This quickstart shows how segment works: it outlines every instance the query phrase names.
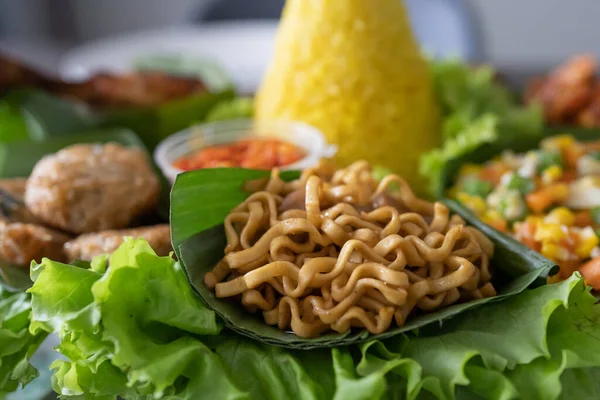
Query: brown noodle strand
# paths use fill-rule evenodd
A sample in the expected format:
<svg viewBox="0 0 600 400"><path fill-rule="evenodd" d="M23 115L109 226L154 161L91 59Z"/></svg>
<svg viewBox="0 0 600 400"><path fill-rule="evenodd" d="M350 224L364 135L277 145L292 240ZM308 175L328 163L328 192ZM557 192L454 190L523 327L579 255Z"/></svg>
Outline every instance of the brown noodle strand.
<svg viewBox="0 0 600 400"><path fill-rule="evenodd" d="M401 327L412 314L433 311L466 300L495 296L496 292L491 282L490 261L494 251L493 243L474 227L467 226L459 215L451 215L443 203L430 203L416 197L403 179L391 174L379 182L374 179L368 162L360 161L338 171L323 163L304 171L299 179L288 182L283 181L275 169L268 181L255 181L252 186L257 191L230 212L225 221L227 244L224 257L204 278L207 287L215 290L217 297L240 301L249 312L261 312L266 323L307 338L318 336L329 331L344 332L352 328L363 328L374 334L387 331L393 323Z"/></svg>

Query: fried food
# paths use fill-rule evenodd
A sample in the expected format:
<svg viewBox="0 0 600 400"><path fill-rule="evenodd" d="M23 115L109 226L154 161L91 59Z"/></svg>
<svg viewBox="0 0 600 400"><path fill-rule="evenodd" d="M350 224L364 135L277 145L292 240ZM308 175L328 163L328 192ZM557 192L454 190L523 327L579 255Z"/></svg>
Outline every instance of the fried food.
<svg viewBox="0 0 600 400"><path fill-rule="evenodd" d="M46 77L17 61L11 58L4 56L0 56L0 94L12 89L27 87L44 86L47 82Z"/></svg>
<svg viewBox="0 0 600 400"><path fill-rule="evenodd" d="M12 196L16 199L23 200L26 188L27 180L26 178L12 178L10 179L0 179L0 191Z"/></svg>
<svg viewBox="0 0 600 400"><path fill-rule="evenodd" d="M92 77L87 84L91 91L90 96L87 100L91 105L109 107L133 107L156 106L180 98L186 97L194 93L206 92L206 88L202 82L194 78L170 76L159 72L138 72L120 75L108 74L99 74Z"/></svg>
<svg viewBox="0 0 600 400"><path fill-rule="evenodd" d="M0 179L0 219L12 222L31 223L37 224L38 220L31 214L24 204L24 196L27 180L24 178L14 178L10 179Z"/></svg>
<svg viewBox="0 0 600 400"><path fill-rule="evenodd" d="M552 124L565 124L577 122L586 126L598 126L600 119L596 117L599 105L594 103L600 102L600 92L597 88L597 81L596 74L597 64L593 56L585 54L573 58L558 67L546 77L537 77L532 79L525 91L524 99L525 103L538 102L542 104L546 120Z"/></svg>
<svg viewBox="0 0 600 400"><path fill-rule="evenodd" d="M86 81L74 83L48 77L8 57L0 55L0 94L8 90L29 87L39 88L60 96L76 99L96 108L148 107L160 105L170 101L186 97L193 94L206 92L207 88L202 81L194 77L182 77L169 75L161 72L148 71L119 74L100 73L92 76Z"/></svg>
<svg viewBox="0 0 600 400"><path fill-rule="evenodd" d="M96 233L91 233L82 235L64 244L65 252L69 261L76 260L85 260L90 261L95 257L99 255L113 253L123 242L125 237L140 238L146 240L159 256L167 256L172 250L170 238L170 229L168 224L162 224L156 226L118 230L112 230Z"/></svg>
<svg viewBox="0 0 600 400"><path fill-rule="evenodd" d="M63 249L63 244L71 238L61 232L33 224L15 222L11 222L0 220L0 260L24 267L28 267L32 260L40 262L43 257L46 257L56 261L65 261L65 255Z"/></svg>
<svg viewBox="0 0 600 400"><path fill-rule="evenodd" d="M79 144L68 147L54 154L46 156L37 163L28 181L25 196L25 204L32 214L47 225L77 234L125 228L137 217L154 209L159 200L160 184L145 153L139 149L125 147L118 144Z"/></svg>

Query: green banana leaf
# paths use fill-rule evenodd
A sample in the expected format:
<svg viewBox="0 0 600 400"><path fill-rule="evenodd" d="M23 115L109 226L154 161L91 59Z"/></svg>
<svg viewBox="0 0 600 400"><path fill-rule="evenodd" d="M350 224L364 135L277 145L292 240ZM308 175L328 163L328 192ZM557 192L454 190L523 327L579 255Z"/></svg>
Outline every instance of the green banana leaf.
<svg viewBox="0 0 600 400"><path fill-rule="evenodd" d="M6 143L0 143L0 178L28 177L35 165L43 156L56 152L65 147L78 143L102 143L115 142L127 146L145 148L144 144L136 134L126 129L110 129L88 132L72 136L61 136L39 141L17 141ZM32 285L29 276L29 269L0 261L0 284L9 289L22 291L27 289ZM162 222L168 220L168 194L170 188L163 177L163 192L158 217ZM162 177L159 170L157 174Z"/></svg>
<svg viewBox="0 0 600 400"><path fill-rule="evenodd" d="M227 90L217 93L204 93L190 96L186 98L173 101L155 108L120 110L109 112L103 115L99 126L108 127L120 126L129 128L138 133L148 148L153 149L161 141L169 135L184 129L196 123L203 122L208 114L217 104L234 98L234 90Z"/></svg>
<svg viewBox="0 0 600 400"><path fill-rule="evenodd" d="M0 143L8 142L18 140L22 140L35 137L39 131L34 130L30 132L27 123L27 117L20 109L5 101L0 101Z"/></svg>
<svg viewBox="0 0 600 400"><path fill-rule="evenodd" d="M525 152L537 148L541 140L552 135L563 134L570 134L581 141L600 140L600 128L593 128L571 127L566 126L562 127L546 127L540 135L536 136L524 136L508 141L504 140L500 140L496 143L483 145L474 152L448 162L442 172L442 180L443 184L435 197L442 198L446 189L450 188L454 183L461 166L466 163L483 163L502 153L504 150L510 150L516 153Z"/></svg>
<svg viewBox="0 0 600 400"><path fill-rule="evenodd" d="M97 130L79 134L75 136L61 136L39 141L17 141L0 144L0 178L28 177L36 163L44 156L58 151L65 147L78 143L103 143L114 142L129 146L145 148L143 143L137 135L130 130L118 128L118 129Z"/></svg>
<svg viewBox="0 0 600 400"><path fill-rule="evenodd" d="M235 168L231 169L207 169L188 172L178 175L171 193L171 225L173 246L191 284L206 304L220 315L227 327L241 334L268 344L299 349L306 349L347 345L373 339L381 339L415 330L426 325L444 320L476 306L520 293L556 266L538 254L527 249L521 244L483 225L456 203L447 201L452 210L458 213L484 231L496 244L496 252L492 264L495 271L494 284L498 290L498 296L455 305L439 311L414 318L402 327L392 329L380 335L370 335L365 330L353 331L343 334L330 334L314 339L304 339L265 324L260 317L249 314L239 305L224 299L219 299L204 285L203 278L223 256L226 241L222 223L229 211L249 195L245 188L248 181L268 178L270 172ZM289 180L299 176L298 172L289 171L281 178Z"/></svg>
<svg viewBox="0 0 600 400"><path fill-rule="evenodd" d="M9 93L3 97L3 101L19 109L23 114L27 116L26 123L29 134L29 138L33 140L41 140L59 136L66 136L76 133L90 131L98 125L99 118L89 111L87 107L81 103L77 103L58 97L37 89L20 89Z"/></svg>
<svg viewBox="0 0 600 400"><path fill-rule="evenodd" d="M77 134L97 129L128 128L137 133L150 150L166 137L195 123L203 121L212 109L221 102L234 99L234 92L230 89L215 93L203 93L172 101L159 107L122 109L99 112L92 110L84 104L57 97L42 91L33 89L25 89L12 92L3 97L3 101L14 107L18 107L25 116L30 139L40 139Z"/></svg>

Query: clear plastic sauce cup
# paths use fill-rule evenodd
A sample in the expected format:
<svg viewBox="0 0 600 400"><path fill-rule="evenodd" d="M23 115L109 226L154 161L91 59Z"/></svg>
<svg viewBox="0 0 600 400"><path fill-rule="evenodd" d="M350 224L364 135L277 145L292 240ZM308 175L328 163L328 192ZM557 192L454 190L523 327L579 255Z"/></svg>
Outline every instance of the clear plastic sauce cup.
<svg viewBox="0 0 600 400"><path fill-rule="evenodd" d="M301 170L315 165L320 159L331 157L336 153L338 147L327 143L322 133L316 128L301 122L276 121L262 122L246 119L241 119L196 125L172 135L161 142L154 151L154 160L167 178L173 183L177 175L184 171L172 165L181 157L188 156L206 147L231 143L235 142L241 139L254 138L275 138L298 146L304 150L305 157L291 164L279 168L283 170Z"/></svg>

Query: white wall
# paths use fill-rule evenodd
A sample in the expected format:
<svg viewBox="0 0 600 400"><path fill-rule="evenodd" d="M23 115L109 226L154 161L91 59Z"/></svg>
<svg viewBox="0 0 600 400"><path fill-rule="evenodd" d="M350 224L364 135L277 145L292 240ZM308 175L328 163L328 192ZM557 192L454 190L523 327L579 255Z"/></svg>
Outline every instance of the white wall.
<svg viewBox="0 0 600 400"><path fill-rule="evenodd" d="M573 54L584 52L593 52L600 60L600 0L471 0L480 12L484 29L487 33L488 53L493 61L503 65L525 65L540 66L553 64Z"/></svg>

